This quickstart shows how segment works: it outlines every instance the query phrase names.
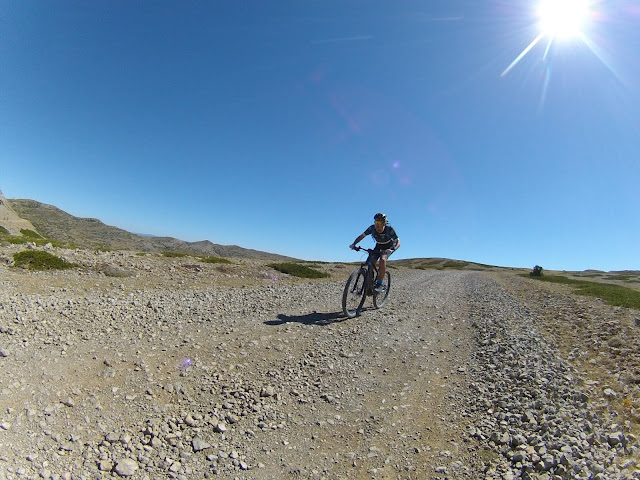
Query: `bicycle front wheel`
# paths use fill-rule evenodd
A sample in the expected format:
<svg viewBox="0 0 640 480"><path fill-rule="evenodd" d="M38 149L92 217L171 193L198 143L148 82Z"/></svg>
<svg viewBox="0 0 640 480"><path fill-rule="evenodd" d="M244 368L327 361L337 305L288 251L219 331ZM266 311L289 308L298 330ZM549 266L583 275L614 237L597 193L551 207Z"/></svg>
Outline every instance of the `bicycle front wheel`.
<svg viewBox="0 0 640 480"><path fill-rule="evenodd" d="M365 287L366 271L363 269L358 269L351 274L347 281L343 292L342 305L344 314L349 318L355 317L359 312L365 300Z"/></svg>
<svg viewBox="0 0 640 480"><path fill-rule="evenodd" d="M391 277L389 271L385 271L385 277L383 281L383 290L379 293L374 293L373 298L373 303L375 308L382 308L387 301L390 292L391 284Z"/></svg>

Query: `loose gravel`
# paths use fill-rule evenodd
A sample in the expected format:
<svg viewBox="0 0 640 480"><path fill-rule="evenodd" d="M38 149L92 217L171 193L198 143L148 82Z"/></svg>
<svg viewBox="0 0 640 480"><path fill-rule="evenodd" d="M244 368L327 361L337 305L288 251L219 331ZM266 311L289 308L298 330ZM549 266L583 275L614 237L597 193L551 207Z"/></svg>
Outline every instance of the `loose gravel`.
<svg viewBox="0 0 640 480"><path fill-rule="evenodd" d="M81 267L65 272L31 272L11 267L12 254L24 246L0 247L0 479L196 478L451 479L485 478L578 479L640 478L634 416L623 417L618 407L625 398L633 398L638 386L630 381L605 384L592 378L601 365L588 362L556 345L544 311L533 299L541 295L567 313L569 295L537 290L530 281L509 274L393 269L393 290L388 304L376 311L369 300L360 316L347 320L339 309L342 287L353 265L319 265L332 276L325 280L300 280L283 275L256 261L239 260L232 266L204 264L193 258L168 258L130 253L48 249ZM618 311L596 304L596 312L622 324L638 312Z"/></svg>

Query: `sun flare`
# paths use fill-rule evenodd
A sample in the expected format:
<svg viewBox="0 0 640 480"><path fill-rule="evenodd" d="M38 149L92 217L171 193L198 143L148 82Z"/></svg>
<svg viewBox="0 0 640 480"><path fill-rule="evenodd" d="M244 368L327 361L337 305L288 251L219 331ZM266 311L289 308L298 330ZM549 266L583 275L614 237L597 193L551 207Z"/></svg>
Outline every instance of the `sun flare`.
<svg viewBox="0 0 640 480"><path fill-rule="evenodd" d="M581 35L588 19L589 9L589 5L588 0L542 0L538 7L537 11L541 33L548 36L556 38L569 38Z"/></svg>
<svg viewBox="0 0 640 480"><path fill-rule="evenodd" d="M544 39L546 43L543 59L546 59L553 42L557 40L566 40L576 37L589 46L590 41L586 32L593 17L592 13L593 0L540 0L535 11L538 20L537 22L538 34L501 74L502 78L506 75L539 43Z"/></svg>

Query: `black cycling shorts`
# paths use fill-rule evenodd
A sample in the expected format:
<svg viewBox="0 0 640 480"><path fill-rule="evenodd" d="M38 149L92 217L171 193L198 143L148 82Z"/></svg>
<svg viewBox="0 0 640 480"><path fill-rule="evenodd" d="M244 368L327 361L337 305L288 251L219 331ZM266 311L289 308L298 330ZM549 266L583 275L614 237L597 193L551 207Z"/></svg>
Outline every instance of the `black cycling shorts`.
<svg viewBox="0 0 640 480"><path fill-rule="evenodd" d="M369 260L374 263L377 262L381 255L381 252L388 249L392 249L394 243L395 242L391 241L383 244L377 243L373 250L375 250L373 252L369 254L369 256L368 260Z"/></svg>

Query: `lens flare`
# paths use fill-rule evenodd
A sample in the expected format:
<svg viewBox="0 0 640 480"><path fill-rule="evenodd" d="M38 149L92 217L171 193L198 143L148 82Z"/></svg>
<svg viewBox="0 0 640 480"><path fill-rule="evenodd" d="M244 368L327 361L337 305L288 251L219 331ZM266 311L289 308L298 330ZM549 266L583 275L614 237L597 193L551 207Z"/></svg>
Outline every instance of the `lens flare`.
<svg viewBox="0 0 640 480"><path fill-rule="evenodd" d="M181 376L186 376L188 372L189 372L192 365L192 360L189 358L185 358L180 361L178 369L179 369L180 375Z"/></svg>
<svg viewBox="0 0 640 480"><path fill-rule="evenodd" d="M547 41L542 59L546 60L554 40L566 40L576 37L589 46L589 39L585 32L593 18L590 0L541 0L536 11L539 33L511 63L502 73L501 78L510 72L544 37Z"/></svg>

